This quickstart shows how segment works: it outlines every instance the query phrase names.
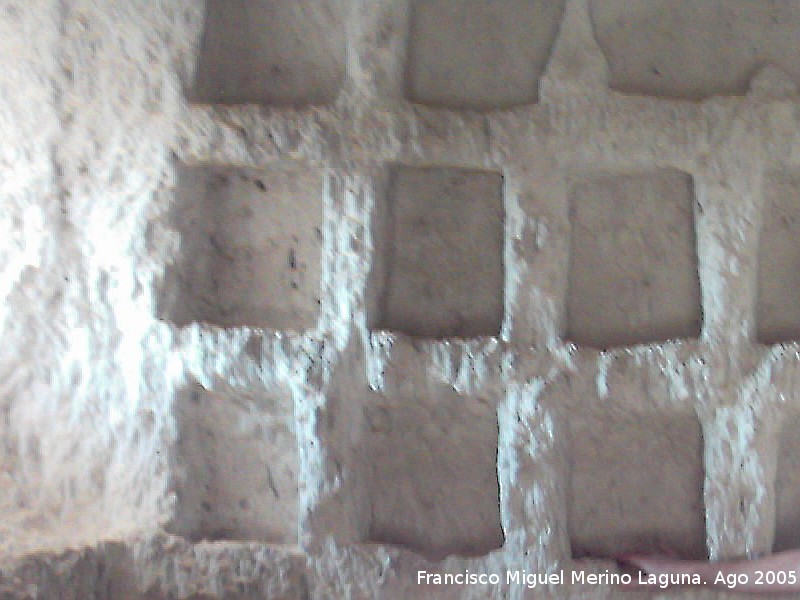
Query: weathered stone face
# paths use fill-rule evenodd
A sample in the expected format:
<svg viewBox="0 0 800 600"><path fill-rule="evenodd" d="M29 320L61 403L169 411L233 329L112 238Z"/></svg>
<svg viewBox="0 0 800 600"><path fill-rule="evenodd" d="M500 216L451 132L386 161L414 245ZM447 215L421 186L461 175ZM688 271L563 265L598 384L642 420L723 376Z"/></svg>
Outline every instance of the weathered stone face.
<svg viewBox="0 0 800 600"><path fill-rule="evenodd" d="M197 321L223 327L249 327L301 331L316 328L320 310L320 267L322 252L323 173L319 169L271 168L266 170L184 167L179 170L172 215L167 223L180 234L180 257L167 270L164 280L159 311L163 319L183 327Z"/></svg>
<svg viewBox="0 0 800 600"><path fill-rule="evenodd" d="M800 22L795 1L780 0L766 4L757 0L713 0L699 3L687 0L591 0L591 14L596 37L609 62L611 87L624 92L672 98L701 99L719 95L744 95L755 73L766 64L774 64L796 80L800 73L795 59L797 55L796 34Z"/></svg>
<svg viewBox="0 0 800 600"><path fill-rule="evenodd" d="M571 242L567 307L567 338L575 342L599 348L661 342L671 339L698 337L701 325L701 309L694 226L694 188L689 175L673 170L577 177L570 189Z"/></svg>
<svg viewBox="0 0 800 600"><path fill-rule="evenodd" d="M325 0L292 2L265 0L208 0L206 4L205 25L200 47L197 72L187 94L194 101L232 105L254 103L286 105L324 104L334 101L345 76L347 4L340 0Z"/></svg>
<svg viewBox="0 0 800 600"><path fill-rule="evenodd" d="M799 541L797 347L800 331L797 223L800 200L797 3L785 1L264 0L219 2L122 0L0 0L0 594L12 598L522 598L531 593L505 573L605 572L619 553L669 551L714 560L794 547ZM418 580L418 572L502 574L499 584L442 586ZM554 597L612 597L616 589L566 584L550 588Z"/></svg>
<svg viewBox="0 0 800 600"><path fill-rule="evenodd" d="M499 173L448 168L442 169L403 168L394 171L387 197L379 199L387 204L387 215L383 230L375 233L385 237L386 254L383 258L385 284L368 290L378 298L376 314L370 319L373 329L395 331L417 337L438 338L458 337L465 338L499 335L503 311L503 229L502 178Z"/></svg>

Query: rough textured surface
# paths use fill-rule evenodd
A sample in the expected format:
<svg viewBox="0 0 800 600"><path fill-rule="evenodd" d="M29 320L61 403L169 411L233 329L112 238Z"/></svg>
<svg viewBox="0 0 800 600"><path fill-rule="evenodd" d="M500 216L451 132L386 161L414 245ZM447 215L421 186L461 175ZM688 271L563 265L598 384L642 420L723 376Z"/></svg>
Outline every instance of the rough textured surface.
<svg viewBox="0 0 800 600"><path fill-rule="evenodd" d="M0 593L5 598L280 598L427 599L618 598L620 591L609 585L569 585L531 590L520 584L419 586L417 569L438 573L614 571L607 558L633 538L680 545L679 551L711 557L753 556L798 540L791 473L798 460L792 416L800 412L800 348L792 330L781 345L759 343L759 255L774 175L800 170L800 107L793 82L797 48L785 40L786 71L756 63L745 71L746 94L689 102L616 93L614 58L606 64L602 29L587 0L567 0L554 43L540 37L535 43L553 48L539 82L538 103L491 111L433 109L405 100L408 58L414 51L411 3L399 0L353 0L339 9L345 49L340 83L315 78L327 91L321 106L289 109L284 103L318 104L315 91L299 85L282 99L258 84L250 100L269 106L190 103L206 22L203 3L188 0L155 3L143 0L0 0L0 556ZM603 351L566 340L572 235L571 199L576 174L609 177L668 170L687 174L694 186L693 222L703 321L698 336L660 343L633 325L639 344ZM437 339L371 329L375 288L389 252L383 232L395 169L425 167L502 175L502 290L486 296L503 307L498 336ZM284 173L286 197L320 218L320 240L308 220L295 259L309 266L298 306L291 302L291 264L285 236L269 256L259 235L291 234L266 214L268 198L253 181L237 180L229 215L213 195L190 194L190 210L211 211L202 224L227 235L221 254L175 214L186 198L175 172ZM620 487L594 486L616 523L572 522L575 490L623 471L606 452L606 439L638 461ZM239 252L210 314L196 308L210 277L191 274L186 262L213 260ZM279 33L303 38L299 46L259 28L271 52L287 48L287 64L302 65L317 48L311 26ZM676 95L719 92L718 67L694 71L695 62L681 58ZM772 45L766 23L780 2L752 2L752 35ZM163 302L178 274L194 287L174 296L188 311L177 318ZM248 248L263 261L258 289L243 287ZM643 515L666 506L675 518L655 535ZM459 106L495 106L481 91L465 90ZM712 598L720 593L673 589L659 598ZM267 321L264 301L300 312ZM228 322L218 311L234 300L245 308ZM597 459L596 481L572 469ZM669 474L656 495L649 469ZM217 435L214 446L196 441L205 427ZM438 474L471 482L440 488ZM263 2L283 10L322 4ZM456 507L469 507L469 517L455 529ZM187 438L208 453L180 452ZM490 236L483 222L467 238ZM320 172L312 194L305 174ZM200 393L199 409L191 409L191 390ZM791 257L788 243L771 262ZM408 460L418 465L413 491ZM252 208L253 224L236 211ZM687 15L668 8L656 17ZM263 217L270 230L250 227Z"/></svg>
<svg viewBox="0 0 800 600"><path fill-rule="evenodd" d="M361 468L366 471L371 510L368 539L374 542L391 543L411 548L435 560L451 554L480 556L503 545L499 508L499 494L496 469L497 424L495 407L485 400L462 397L452 390L440 385L409 396L371 402L365 408L365 430L356 442L360 447Z"/></svg>

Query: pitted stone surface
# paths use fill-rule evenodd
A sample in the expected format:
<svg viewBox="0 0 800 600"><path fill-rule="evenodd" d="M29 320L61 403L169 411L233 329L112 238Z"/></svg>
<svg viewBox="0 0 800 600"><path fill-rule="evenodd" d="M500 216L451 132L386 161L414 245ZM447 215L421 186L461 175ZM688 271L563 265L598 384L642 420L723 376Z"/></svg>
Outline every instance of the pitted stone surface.
<svg viewBox="0 0 800 600"><path fill-rule="evenodd" d="M366 406L365 427L357 443L361 448L361 467L368 482L371 510L368 540L375 542L396 544L410 548L434 559L441 559L448 555L481 556L504 545L500 521L496 461L497 429L494 406L485 400L460 396L444 386L444 390L431 388L427 399L402 397L371 402Z"/></svg>
<svg viewBox="0 0 800 600"><path fill-rule="evenodd" d="M657 554L667 549L687 558L702 559L706 556L702 499L703 470L700 427L696 418L690 416L611 414L589 413L571 418L570 494L569 519L572 552L575 557L598 556L613 557L626 554Z"/></svg>
<svg viewBox="0 0 800 600"><path fill-rule="evenodd" d="M248 540L295 544L298 540L297 522L298 470L297 444L294 429L294 408L291 396L288 392L251 397L241 393L208 393L196 384L178 395L175 408L178 428L178 435L173 452L177 483L174 521L167 526L168 531L180 534L193 541L210 540Z"/></svg>

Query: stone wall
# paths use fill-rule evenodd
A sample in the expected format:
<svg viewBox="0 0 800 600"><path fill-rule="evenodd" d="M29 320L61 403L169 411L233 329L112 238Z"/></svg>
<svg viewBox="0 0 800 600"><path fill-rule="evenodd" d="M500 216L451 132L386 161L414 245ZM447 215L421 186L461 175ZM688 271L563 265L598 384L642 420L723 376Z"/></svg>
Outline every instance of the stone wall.
<svg viewBox="0 0 800 600"><path fill-rule="evenodd" d="M0 0L0 598L289 598L615 598L614 586L505 584L506 573L616 572L616 555L672 550L687 557L722 559L800 546L797 425L800 421L800 303L800 100L800 7L795 0L207 0ZM419 585L419 572L501 574L501 585ZM676 589L658 597L717 597L710 591Z"/></svg>

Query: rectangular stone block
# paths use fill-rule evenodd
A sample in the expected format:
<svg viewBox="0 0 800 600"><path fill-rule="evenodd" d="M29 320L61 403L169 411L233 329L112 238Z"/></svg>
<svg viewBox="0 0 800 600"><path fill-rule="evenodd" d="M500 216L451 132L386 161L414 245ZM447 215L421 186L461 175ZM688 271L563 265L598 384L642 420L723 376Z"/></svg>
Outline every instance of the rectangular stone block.
<svg viewBox="0 0 800 600"><path fill-rule="evenodd" d="M629 553L662 554L666 551L677 553L686 558L706 558L703 495L703 451L700 425L696 417L687 415L646 415L591 412L570 415L570 481L568 515L569 533L573 557L613 558Z"/></svg>
<svg viewBox="0 0 800 600"><path fill-rule="evenodd" d="M569 194L572 233L568 282L567 314L568 324L567 338L576 343L599 348L659 342L675 338L697 337L700 333L702 317L693 212L694 196L692 180L688 174L672 169L625 175L602 175L580 178L572 183Z"/></svg>
<svg viewBox="0 0 800 600"><path fill-rule="evenodd" d="M766 344L800 339L800 276L800 179L800 174L778 173L768 173L765 179L763 223L760 238L758 273L758 295L756 321L758 339Z"/></svg>
<svg viewBox="0 0 800 600"><path fill-rule="evenodd" d="M743 95L752 79L764 65L771 64L780 68L789 82L800 84L800 41L797 34L800 23L800 14L796 0L703 0L592 0L591 11L596 37L609 63L611 87L626 93L698 100L717 95Z"/></svg>
<svg viewBox="0 0 800 600"><path fill-rule="evenodd" d="M773 551L795 550L800 548L800 415L795 414L789 416L784 423L781 433L775 484L776 502L776 522Z"/></svg>
<svg viewBox="0 0 800 600"><path fill-rule="evenodd" d="M381 289L369 292L376 295L375 313L370 318L372 328L398 331L412 336L433 338L490 336L499 334L503 313L503 219L502 176L498 173L450 168L397 168L390 186L387 222L382 228L384 255L375 263L385 270Z"/></svg>
<svg viewBox="0 0 800 600"><path fill-rule="evenodd" d="M322 173L316 170L295 168L259 170L222 167L180 167L171 224L181 237L180 258L167 270L159 304L160 317L182 326L197 321L225 327L244 326L285 330L305 330L316 326L319 307L322 240Z"/></svg>
<svg viewBox="0 0 800 600"><path fill-rule="evenodd" d="M298 542L298 452L293 420L294 413L291 395L283 389L273 394L214 393L195 385L181 392L176 401L175 410L178 432L175 449L173 449L177 500L176 513L166 529L192 540L242 540L294 544Z"/></svg>
<svg viewBox="0 0 800 600"><path fill-rule="evenodd" d="M207 14L195 82L188 95L191 101L227 104L251 103L285 105L327 104L335 100L345 74L345 5L339 0L207 0Z"/></svg>
<svg viewBox="0 0 800 600"><path fill-rule="evenodd" d="M564 5L562 0L421 0L413 3L407 75L407 97L414 102L454 108L500 108L538 101L538 86L560 26Z"/></svg>
<svg viewBox="0 0 800 600"><path fill-rule="evenodd" d="M365 482L371 510L368 527L368 541L402 546L435 560L449 555L478 556L503 546L504 540L500 522L497 468L497 420L494 406L483 399L461 396L446 388L429 385L415 397L375 398L365 407L364 428L357 452L360 474Z"/></svg>

